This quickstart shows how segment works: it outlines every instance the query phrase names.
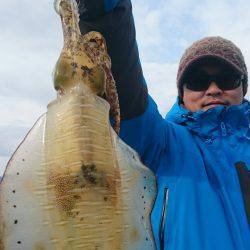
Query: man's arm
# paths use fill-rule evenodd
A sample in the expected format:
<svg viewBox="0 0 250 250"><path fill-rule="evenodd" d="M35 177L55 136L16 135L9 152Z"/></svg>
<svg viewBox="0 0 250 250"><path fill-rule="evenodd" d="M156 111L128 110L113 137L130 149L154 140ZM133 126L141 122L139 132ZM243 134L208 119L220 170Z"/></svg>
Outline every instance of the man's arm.
<svg viewBox="0 0 250 250"><path fill-rule="evenodd" d="M132 8L130 0L79 0L78 3L80 15L80 27L82 34L84 34L90 31L99 31L106 39L109 56L111 57L113 78L115 79L118 93L122 119L131 119L143 113L146 109L148 101L148 94L140 63L136 39L134 22L132 12Z"/></svg>
<svg viewBox="0 0 250 250"><path fill-rule="evenodd" d="M119 135L128 145L138 152L144 164L148 166L153 172L157 170L162 152L164 152L167 138L165 122L159 113L157 107L152 98L149 98L147 89L141 67L136 39L132 8L130 0L81 0L79 5L80 9L80 27L82 34L95 30L100 32L106 39L109 54L111 58L112 67L112 71L117 87L122 118L120 134Z"/></svg>

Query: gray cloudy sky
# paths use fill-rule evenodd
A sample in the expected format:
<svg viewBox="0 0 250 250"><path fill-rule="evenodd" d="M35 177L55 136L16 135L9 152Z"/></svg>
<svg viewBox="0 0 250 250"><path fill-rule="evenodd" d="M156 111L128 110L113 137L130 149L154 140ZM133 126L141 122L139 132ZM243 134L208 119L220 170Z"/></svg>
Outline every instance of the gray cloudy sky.
<svg viewBox="0 0 250 250"><path fill-rule="evenodd" d="M47 104L56 97L51 78L53 68L62 48L62 36L60 20L53 8L53 0L42 0L38 1L30 0L0 0L0 52L1 56L0 75L0 176L9 158L30 128L41 114L45 112ZM250 17L249 13L250 5L249 0L202 0L132 0L133 4L139 49L144 72L150 92L158 104L160 111L164 115L175 100L176 93L175 80L179 60L186 47L196 40L205 36L218 35L234 41L242 50L249 69L250 63Z"/></svg>

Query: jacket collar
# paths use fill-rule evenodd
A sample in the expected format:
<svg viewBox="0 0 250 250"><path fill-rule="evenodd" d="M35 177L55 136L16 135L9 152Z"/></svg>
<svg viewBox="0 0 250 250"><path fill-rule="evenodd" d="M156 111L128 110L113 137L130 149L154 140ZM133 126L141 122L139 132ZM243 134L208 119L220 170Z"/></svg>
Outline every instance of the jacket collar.
<svg viewBox="0 0 250 250"><path fill-rule="evenodd" d="M193 113L183 107L179 103L179 98L173 106L167 115L165 119L172 122L185 126L190 130L198 134L203 137L207 138L212 137L217 137L220 135L224 136L228 134L238 133L240 129L246 136L250 136L250 128L249 130L250 122L250 102L246 100L240 105L235 105L227 107L221 106L216 107L210 109L206 111L198 111Z"/></svg>

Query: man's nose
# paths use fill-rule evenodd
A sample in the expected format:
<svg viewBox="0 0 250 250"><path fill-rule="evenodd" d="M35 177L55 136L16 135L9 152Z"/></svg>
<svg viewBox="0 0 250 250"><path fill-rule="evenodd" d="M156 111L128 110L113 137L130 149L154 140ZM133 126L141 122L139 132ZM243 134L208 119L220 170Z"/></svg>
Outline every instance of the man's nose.
<svg viewBox="0 0 250 250"><path fill-rule="evenodd" d="M221 95L223 91L217 86L216 82L212 81L214 82L211 82L207 90L206 91L206 95L213 96L217 96Z"/></svg>

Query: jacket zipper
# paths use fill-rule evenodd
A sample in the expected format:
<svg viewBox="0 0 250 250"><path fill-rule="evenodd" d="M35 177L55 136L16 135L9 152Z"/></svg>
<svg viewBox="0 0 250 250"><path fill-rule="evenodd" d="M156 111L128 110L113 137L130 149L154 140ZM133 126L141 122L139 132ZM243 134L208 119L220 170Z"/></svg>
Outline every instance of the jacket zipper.
<svg viewBox="0 0 250 250"><path fill-rule="evenodd" d="M164 236L165 226L166 214L168 199L168 188L165 188L164 191L164 199L162 211L160 223L159 237L160 243L160 249L163 250L164 250Z"/></svg>

